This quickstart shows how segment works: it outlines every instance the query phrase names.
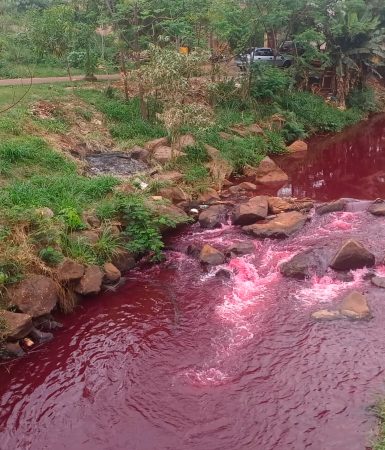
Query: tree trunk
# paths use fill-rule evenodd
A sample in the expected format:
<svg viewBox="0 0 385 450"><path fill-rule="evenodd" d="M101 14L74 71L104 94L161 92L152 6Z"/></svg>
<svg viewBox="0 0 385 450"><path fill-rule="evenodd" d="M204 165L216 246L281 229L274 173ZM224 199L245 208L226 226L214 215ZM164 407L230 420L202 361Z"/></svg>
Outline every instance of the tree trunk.
<svg viewBox="0 0 385 450"><path fill-rule="evenodd" d="M126 102L129 98L128 87L127 77L127 73L125 61L125 58L123 50L121 50L120 53L120 59L121 73L123 73L123 81L125 98Z"/></svg>

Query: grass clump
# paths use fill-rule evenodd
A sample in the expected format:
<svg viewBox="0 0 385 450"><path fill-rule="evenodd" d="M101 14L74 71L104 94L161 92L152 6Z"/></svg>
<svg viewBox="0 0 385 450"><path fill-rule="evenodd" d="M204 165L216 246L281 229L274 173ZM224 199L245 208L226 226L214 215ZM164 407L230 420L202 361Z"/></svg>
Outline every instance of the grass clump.
<svg viewBox="0 0 385 450"><path fill-rule="evenodd" d="M56 266L62 262L64 258L63 254L59 251L52 247L48 247L41 250L40 249L39 255L40 259L49 266L53 266L52 267Z"/></svg>
<svg viewBox="0 0 385 450"><path fill-rule="evenodd" d="M385 450L385 402L384 400L379 402L373 407L373 411L379 420L380 424L378 436L372 447L372 450Z"/></svg>

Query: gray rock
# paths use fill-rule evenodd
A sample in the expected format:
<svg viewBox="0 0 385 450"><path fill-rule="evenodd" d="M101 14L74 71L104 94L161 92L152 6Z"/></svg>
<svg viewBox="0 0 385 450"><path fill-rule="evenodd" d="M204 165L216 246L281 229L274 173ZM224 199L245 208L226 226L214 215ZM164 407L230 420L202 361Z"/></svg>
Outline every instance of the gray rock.
<svg viewBox="0 0 385 450"><path fill-rule="evenodd" d="M212 229L220 227L222 223L225 223L226 219L226 214L227 208L223 205L215 205L211 206L202 212L199 216L199 222L202 228Z"/></svg>
<svg viewBox="0 0 385 450"><path fill-rule="evenodd" d="M268 214L268 202L266 196L258 196L252 198L245 203L236 206L233 217L233 221L234 225L241 225L243 226L252 224L258 221L266 218Z"/></svg>
<svg viewBox="0 0 385 450"><path fill-rule="evenodd" d="M290 236L302 228L309 219L307 216L295 211L278 214L278 216L269 221L264 223L251 225L243 227L244 231L253 235L259 238L285 238Z"/></svg>
<svg viewBox="0 0 385 450"><path fill-rule="evenodd" d="M383 277L375 276L371 278L371 283L376 286L385 289L385 277Z"/></svg>
<svg viewBox="0 0 385 450"><path fill-rule="evenodd" d="M328 263L323 252L319 249L311 249L299 253L289 260L280 265L280 271L284 276L299 279L305 279L310 277L315 274L322 276L326 271Z"/></svg>
<svg viewBox="0 0 385 450"><path fill-rule="evenodd" d="M325 214L334 212L345 211L346 209L347 201L344 199L340 199L335 201L327 203L324 203L316 207L316 213L320 215L324 215Z"/></svg>
<svg viewBox="0 0 385 450"><path fill-rule="evenodd" d="M373 267L375 264L375 256L370 252L360 243L354 240L347 240L338 251L331 263L330 267L336 270L341 270L341 271L358 269L365 267Z"/></svg>
<svg viewBox="0 0 385 450"><path fill-rule="evenodd" d="M203 263L210 265L220 265L224 263L225 259L225 257L223 253L211 246L207 244L205 244L200 253L200 261Z"/></svg>

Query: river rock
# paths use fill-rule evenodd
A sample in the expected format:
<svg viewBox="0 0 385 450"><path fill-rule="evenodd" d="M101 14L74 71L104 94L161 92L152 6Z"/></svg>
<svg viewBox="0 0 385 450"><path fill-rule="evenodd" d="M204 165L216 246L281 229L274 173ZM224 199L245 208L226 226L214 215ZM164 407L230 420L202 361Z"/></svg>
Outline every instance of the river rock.
<svg viewBox="0 0 385 450"><path fill-rule="evenodd" d="M339 312L340 311L323 309L312 313L311 317L316 320L333 320L340 319L344 316Z"/></svg>
<svg viewBox="0 0 385 450"><path fill-rule="evenodd" d="M243 256L249 254L253 254L255 250L255 247L253 243L249 241L245 241L243 242L239 242L234 244L229 248L228 253L238 256Z"/></svg>
<svg viewBox="0 0 385 450"><path fill-rule="evenodd" d="M295 199L288 198L272 197L268 197L269 212L272 214L278 214L283 212L298 211L308 212L312 209L314 205L312 201L308 199L299 200Z"/></svg>
<svg viewBox="0 0 385 450"><path fill-rule="evenodd" d="M200 213L199 218L199 222L202 228L212 229L220 227L222 223L225 223L226 218L226 214L227 208L223 205L213 205Z"/></svg>
<svg viewBox="0 0 385 450"><path fill-rule="evenodd" d="M152 157L158 162L162 164L164 164L172 160L172 159L180 157L185 155L186 154L182 152L167 146L162 145L157 147L152 151Z"/></svg>
<svg viewBox="0 0 385 450"><path fill-rule="evenodd" d="M87 295L96 294L100 292L104 275L100 267L95 265L91 265L86 268L83 276L74 287L74 291L79 294L83 295Z"/></svg>
<svg viewBox="0 0 385 450"><path fill-rule="evenodd" d="M294 142L289 146L288 147L288 151L291 153L302 152L306 152L308 149L308 145L306 142L299 140L298 140Z"/></svg>
<svg viewBox="0 0 385 450"><path fill-rule="evenodd" d="M347 202L345 199L340 199L335 201L321 204L316 207L316 213L320 215L324 215L325 214L335 212L344 211L346 210Z"/></svg>
<svg viewBox="0 0 385 450"><path fill-rule="evenodd" d="M33 317L38 317L50 313L55 307L58 301L57 285L52 279L42 275L36 275L32 274L16 285L8 288L8 296L11 303L17 307L20 311Z"/></svg>
<svg viewBox="0 0 385 450"><path fill-rule="evenodd" d="M111 263L122 273L124 273L133 268L136 266L136 261L132 254L126 250L122 249L120 249L112 256Z"/></svg>
<svg viewBox="0 0 385 450"><path fill-rule="evenodd" d="M323 257L322 252L318 249L310 249L296 254L294 257L280 265L280 271L284 276L297 279L304 279L309 278L313 275L316 274L321 277L326 271L328 263L326 261L325 257Z"/></svg>
<svg viewBox="0 0 385 450"><path fill-rule="evenodd" d="M202 193L198 199L198 202L201 204L207 204L220 200L220 197L217 191L211 188L210 188L203 193Z"/></svg>
<svg viewBox="0 0 385 450"><path fill-rule="evenodd" d="M111 263L107 262L108 263L105 263L103 267L104 273L104 282L108 284L111 283L115 283L119 281L121 277L121 273L119 269Z"/></svg>
<svg viewBox="0 0 385 450"><path fill-rule="evenodd" d="M216 271L215 277L223 279L230 279L232 275L231 271L224 269L220 269L217 273Z"/></svg>
<svg viewBox="0 0 385 450"><path fill-rule="evenodd" d="M235 194L244 191L254 191L258 188L257 187L255 184L248 182L242 182L242 183L230 187L229 190L232 194Z"/></svg>
<svg viewBox="0 0 385 450"><path fill-rule="evenodd" d="M138 161L145 162L148 160L150 153L148 149L140 147L141 146L134 146L129 152L130 157Z"/></svg>
<svg viewBox="0 0 385 450"><path fill-rule="evenodd" d="M276 218L264 223L260 223L243 227L244 231L260 238L285 238L290 236L303 227L308 219L307 216L295 211L278 214Z"/></svg>
<svg viewBox="0 0 385 450"><path fill-rule="evenodd" d="M371 278L371 283L376 286L385 289L385 277L383 277L375 276Z"/></svg>
<svg viewBox="0 0 385 450"><path fill-rule="evenodd" d="M3 334L4 338L10 341L16 341L25 337L30 333L33 328L32 318L30 315L21 313L16 313L8 311L0 311L0 321L4 322L5 330Z"/></svg>
<svg viewBox="0 0 385 450"><path fill-rule="evenodd" d="M29 334L31 339L35 342L42 343L47 342L53 339L53 334L49 332L42 331L35 328L33 328Z"/></svg>
<svg viewBox="0 0 385 450"><path fill-rule="evenodd" d="M0 355L3 356L3 355L8 358L17 358L21 357L26 354L20 345L19 342L6 342L0 349Z"/></svg>
<svg viewBox="0 0 385 450"><path fill-rule="evenodd" d="M330 267L336 270L341 270L341 271L358 269L365 267L371 267L375 265L375 256L370 252L361 244L354 240L349 240L344 243L335 256L330 264Z"/></svg>
<svg viewBox="0 0 385 450"><path fill-rule="evenodd" d="M83 265L79 263L68 258L67 258L57 267L56 274L58 281L63 282L78 280L84 275L85 269Z"/></svg>
<svg viewBox="0 0 385 450"><path fill-rule="evenodd" d="M233 216L233 225L241 225L243 226L252 224L258 221L266 218L268 213L268 202L266 196L258 196L252 198L245 203L236 206Z"/></svg>
<svg viewBox="0 0 385 450"><path fill-rule="evenodd" d="M161 138L160 138L149 141L145 144L145 148L151 152L155 150L157 147L162 146L166 146L169 144L169 140L167 137L163 137Z"/></svg>
<svg viewBox="0 0 385 450"><path fill-rule="evenodd" d="M220 265L224 263L225 259L225 258L224 254L215 248L210 245L206 244L202 249L200 253L200 261L203 263L210 265Z"/></svg>
<svg viewBox="0 0 385 450"><path fill-rule="evenodd" d="M370 317L371 313L368 304L367 298L363 295L356 291L354 291L344 298L341 304L340 309L340 313L345 316L349 318L356 319L362 319Z"/></svg>
<svg viewBox="0 0 385 450"><path fill-rule="evenodd" d="M255 182L258 184L282 184L288 182L288 175L281 169L279 167L273 160L266 156L261 162L258 167L254 168Z"/></svg>
<svg viewBox="0 0 385 450"><path fill-rule="evenodd" d="M58 322L53 319L52 315L48 314L50 315L41 316L33 319L33 323L34 327L42 331L50 331L62 328L63 326L62 324Z"/></svg>
<svg viewBox="0 0 385 450"><path fill-rule="evenodd" d="M174 186L176 187L169 187L160 189L158 193L161 196L173 202L174 203L179 203L184 201L188 201L190 199L188 195L179 187Z"/></svg>
<svg viewBox="0 0 385 450"><path fill-rule="evenodd" d="M385 216L385 202L383 201L378 201L369 206L368 211L369 212L373 215L378 216Z"/></svg>
<svg viewBox="0 0 385 450"><path fill-rule="evenodd" d="M187 223L189 220L189 216L180 208L176 206L171 204L167 204L156 202L149 202L148 205L154 213L160 216L166 217L172 221L176 225L183 223ZM163 232L169 231L171 229L176 228L170 225L162 225L161 230Z"/></svg>

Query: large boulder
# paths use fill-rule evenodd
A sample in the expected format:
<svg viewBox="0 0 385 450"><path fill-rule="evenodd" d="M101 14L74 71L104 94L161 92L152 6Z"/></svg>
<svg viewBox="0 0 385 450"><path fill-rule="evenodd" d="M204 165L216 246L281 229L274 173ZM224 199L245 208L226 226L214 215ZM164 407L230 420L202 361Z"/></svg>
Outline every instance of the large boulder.
<svg viewBox="0 0 385 450"><path fill-rule="evenodd" d="M227 208L223 205L213 205L200 213L199 218L199 222L202 228L212 229L220 227L222 223L225 223Z"/></svg>
<svg viewBox="0 0 385 450"><path fill-rule="evenodd" d="M330 264L330 267L336 270L344 271L357 269L365 267L373 267L375 264L375 256L370 252L360 243L354 240L347 240L338 251Z"/></svg>
<svg viewBox="0 0 385 450"><path fill-rule="evenodd" d="M28 277L16 285L8 288L8 296L11 304L16 306L20 311L33 317L38 317L50 313L55 307L58 301L58 296L57 285L52 279L42 275L37 275L33 274L28 276Z"/></svg>
<svg viewBox="0 0 385 450"><path fill-rule="evenodd" d="M369 318L371 315L367 299L364 295L356 291L354 291L344 298L341 304L340 309L340 313L346 317L354 319L360 319Z"/></svg>
<svg viewBox="0 0 385 450"><path fill-rule="evenodd" d="M220 200L220 197L217 191L211 188L209 188L199 196L198 201L201 204L209 204Z"/></svg>
<svg viewBox="0 0 385 450"><path fill-rule="evenodd" d="M128 251L123 249L119 249L112 257L111 263L122 273L126 272L136 266L136 261L133 255Z"/></svg>
<svg viewBox="0 0 385 450"><path fill-rule="evenodd" d="M8 311L0 311L0 321L4 323L4 328L3 337L10 341L16 341L25 337L32 331L33 327L32 318L30 315L21 313L16 313Z"/></svg>
<svg viewBox="0 0 385 450"><path fill-rule="evenodd" d="M293 211L279 214L276 218L264 223L260 223L243 227L244 231L253 235L259 238L285 238L290 236L297 231L302 228L308 219L306 215Z"/></svg>
<svg viewBox="0 0 385 450"><path fill-rule="evenodd" d="M288 176L273 160L266 156L261 162L258 167L253 170L255 177L255 182L258 184L282 184L288 182Z"/></svg>
<svg viewBox="0 0 385 450"><path fill-rule="evenodd" d="M71 281L78 280L84 275L85 269L83 265L79 263L68 258L65 258L61 264L57 267L56 274L58 281L63 282L67 282Z"/></svg>
<svg viewBox="0 0 385 450"><path fill-rule="evenodd" d="M280 265L280 271L284 276L299 279L305 279L310 277L315 274L322 276L326 271L328 264L320 249L310 249L297 254L289 260Z"/></svg>
<svg viewBox="0 0 385 450"><path fill-rule="evenodd" d="M104 274L100 267L95 265L91 265L86 268L83 276L74 287L74 291L79 294L84 295L89 295L96 294L100 292L103 280Z"/></svg>
<svg viewBox="0 0 385 450"><path fill-rule="evenodd" d="M200 261L205 264L212 265L220 265L224 263L225 259L225 257L223 253L211 246L207 244L205 245L204 245L200 253Z"/></svg>
<svg viewBox="0 0 385 450"><path fill-rule="evenodd" d="M252 224L258 221L266 218L268 214L268 201L266 196L258 196L252 198L245 203L236 206L233 217L233 225L241 225L243 226Z"/></svg>
<svg viewBox="0 0 385 450"><path fill-rule="evenodd" d="M368 211L369 212L373 215L378 216L385 216L385 202L381 200L381 201L374 202L373 204L369 206Z"/></svg>
<svg viewBox="0 0 385 450"><path fill-rule="evenodd" d="M185 211L178 207L174 205L157 202L149 202L148 205L153 212L159 216L165 217L172 221L176 225L188 222L189 218ZM163 233L173 228L172 226L164 225L160 228Z"/></svg>
<svg viewBox="0 0 385 450"><path fill-rule="evenodd" d="M268 197L269 213L274 214L278 214L283 212L296 211L300 211L307 212L311 210L314 205L312 201L308 199L302 199L302 200L290 198Z"/></svg>
<svg viewBox="0 0 385 450"><path fill-rule="evenodd" d="M335 201L321 204L316 207L316 210L317 214L322 215L329 213L335 212L344 211L346 210L347 202L345 199L340 199Z"/></svg>

